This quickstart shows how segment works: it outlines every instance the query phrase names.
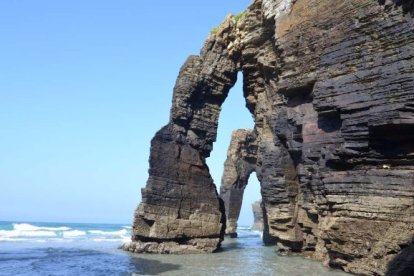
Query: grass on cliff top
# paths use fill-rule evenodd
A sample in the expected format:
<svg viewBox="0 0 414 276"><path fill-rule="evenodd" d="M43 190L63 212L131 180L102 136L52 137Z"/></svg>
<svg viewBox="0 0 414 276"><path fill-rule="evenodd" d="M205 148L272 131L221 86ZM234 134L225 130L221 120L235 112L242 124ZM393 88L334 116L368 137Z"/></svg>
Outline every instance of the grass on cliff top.
<svg viewBox="0 0 414 276"><path fill-rule="evenodd" d="M246 15L246 11L242 11L242 12L233 16L236 22L236 23L242 18Z"/></svg>
<svg viewBox="0 0 414 276"><path fill-rule="evenodd" d="M219 26L217 26L213 28L210 32L213 34L217 33Z"/></svg>
<svg viewBox="0 0 414 276"><path fill-rule="evenodd" d="M236 23L243 17L246 15L246 11L244 11L238 14L234 15L233 16L233 17ZM220 25L222 24L220 23L221 24L213 28L210 32L213 34L217 33L218 30Z"/></svg>

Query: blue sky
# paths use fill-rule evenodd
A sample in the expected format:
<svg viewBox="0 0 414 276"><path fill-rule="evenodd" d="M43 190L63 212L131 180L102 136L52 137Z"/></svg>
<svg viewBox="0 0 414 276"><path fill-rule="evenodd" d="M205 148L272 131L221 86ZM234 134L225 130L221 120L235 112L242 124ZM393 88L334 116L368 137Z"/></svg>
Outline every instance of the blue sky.
<svg viewBox="0 0 414 276"><path fill-rule="evenodd" d="M112 1L92 0L86 1L21 0L0 2L0 97L0 220L80 222L131 222L133 211L140 199L140 191L147 179L150 140L156 131L168 122L172 91L179 69L189 54L198 54L210 30L220 23L227 13L238 13L246 8L250 2L245 0L233 1L182 1L134 1L130 0ZM215 181L219 185L231 132L234 128L253 127L253 120L244 105L240 79L225 102L220 120L219 135L211 157L207 160ZM240 224L249 224L251 220L250 202L260 197L257 180L252 177Z"/></svg>

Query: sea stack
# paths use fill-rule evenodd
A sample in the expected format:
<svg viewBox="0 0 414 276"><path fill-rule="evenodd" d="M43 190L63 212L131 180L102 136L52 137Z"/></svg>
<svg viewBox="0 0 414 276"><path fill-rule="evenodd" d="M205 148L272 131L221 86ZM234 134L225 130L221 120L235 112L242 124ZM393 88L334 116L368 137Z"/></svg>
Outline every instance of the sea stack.
<svg viewBox="0 0 414 276"><path fill-rule="evenodd" d="M306 255L329 266L362 275L393 275L412 271L414 224L414 1L368 0L255 0L243 14L228 17L210 33L199 56L190 56L181 69L174 90L169 123L156 134L151 144L149 179L142 193L142 200L135 212L131 243L124 245L125 249L134 252L169 253L214 252L225 235L226 214L230 217L211 177L206 162L216 138L218 119L222 105L239 72L243 72L243 92L247 107L254 118L255 126L250 133L256 147L253 166L261 186L265 236L275 239L280 252Z"/></svg>
<svg viewBox="0 0 414 276"><path fill-rule="evenodd" d="M263 231L264 227L263 217L263 213L262 204L261 200L257 201L252 204L252 209L254 221L252 226L251 229L257 231Z"/></svg>

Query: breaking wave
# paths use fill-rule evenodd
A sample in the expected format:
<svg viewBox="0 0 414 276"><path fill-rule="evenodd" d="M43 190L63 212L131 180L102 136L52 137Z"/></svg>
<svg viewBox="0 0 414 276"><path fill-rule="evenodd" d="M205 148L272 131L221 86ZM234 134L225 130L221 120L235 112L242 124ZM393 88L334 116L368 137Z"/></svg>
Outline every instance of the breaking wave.
<svg viewBox="0 0 414 276"><path fill-rule="evenodd" d="M37 231L41 230L54 231L66 231L71 229L72 228L64 226L60 227L53 227L41 226L37 226L25 223L13 223L13 226L14 230L23 231Z"/></svg>
<svg viewBox="0 0 414 276"><path fill-rule="evenodd" d="M84 236L87 234L85 231L76 230L73 230L71 231L64 231L63 233L63 237L72 237L70 238Z"/></svg>
<svg viewBox="0 0 414 276"><path fill-rule="evenodd" d="M88 233L97 235L110 236L122 236L126 235L128 231L125 229L121 229L123 230L115 231L108 231L96 230L92 230L88 231Z"/></svg>
<svg viewBox="0 0 414 276"><path fill-rule="evenodd" d="M51 225L47 223L43 224L39 223L35 225L27 223L4 223L0 222L0 242L37 242L76 241L111 242L124 242L130 240L130 226L93 224L79 224Z"/></svg>

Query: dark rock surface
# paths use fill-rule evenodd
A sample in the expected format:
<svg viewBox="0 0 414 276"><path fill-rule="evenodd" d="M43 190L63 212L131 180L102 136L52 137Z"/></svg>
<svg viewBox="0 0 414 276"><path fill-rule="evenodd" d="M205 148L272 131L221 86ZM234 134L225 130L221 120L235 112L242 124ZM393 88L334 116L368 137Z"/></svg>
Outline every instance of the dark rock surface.
<svg viewBox="0 0 414 276"><path fill-rule="evenodd" d="M212 148L212 144L215 140L220 108L237 77L237 59L230 55L227 48L234 33L234 20L229 17L220 26L217 32L206 41L199 56L190 56L181 69L175 86L169 124L156 133L151 143L149 178L146 186L142 191L142 201L135 212L132 235L132 242L124 245L124 249L132 252L165 253L182 253L213 252L219 247L224 234L225 224L224 207L219 197L205 161Z"/></svg>
<svg viewBox="0 0 414 276"><path fill-rule="evenodd" d="M230 219L230 207L224 210L205 162L215 140L220 107L236 79L237 71L242 71L244 92L247 107L255 119L254 135L257 148L255 170L261 185L264 215L264 237L277 242L280 251L305 255L349 272L367 275L384 275L393 260L413 260L403 250L410 246L414 233L414 38L413 1L337 0L255 0L238 21L230 16L220 26L217 32L211 34L198 57L190 57L181 70L175 88L169 124L156 134L151 147L149 179L135 217L133 231L133 243L124 247L134 252L210 252L216 249L224 235L225 211ZM402 250L406 258L397 258Z"/></svg>

